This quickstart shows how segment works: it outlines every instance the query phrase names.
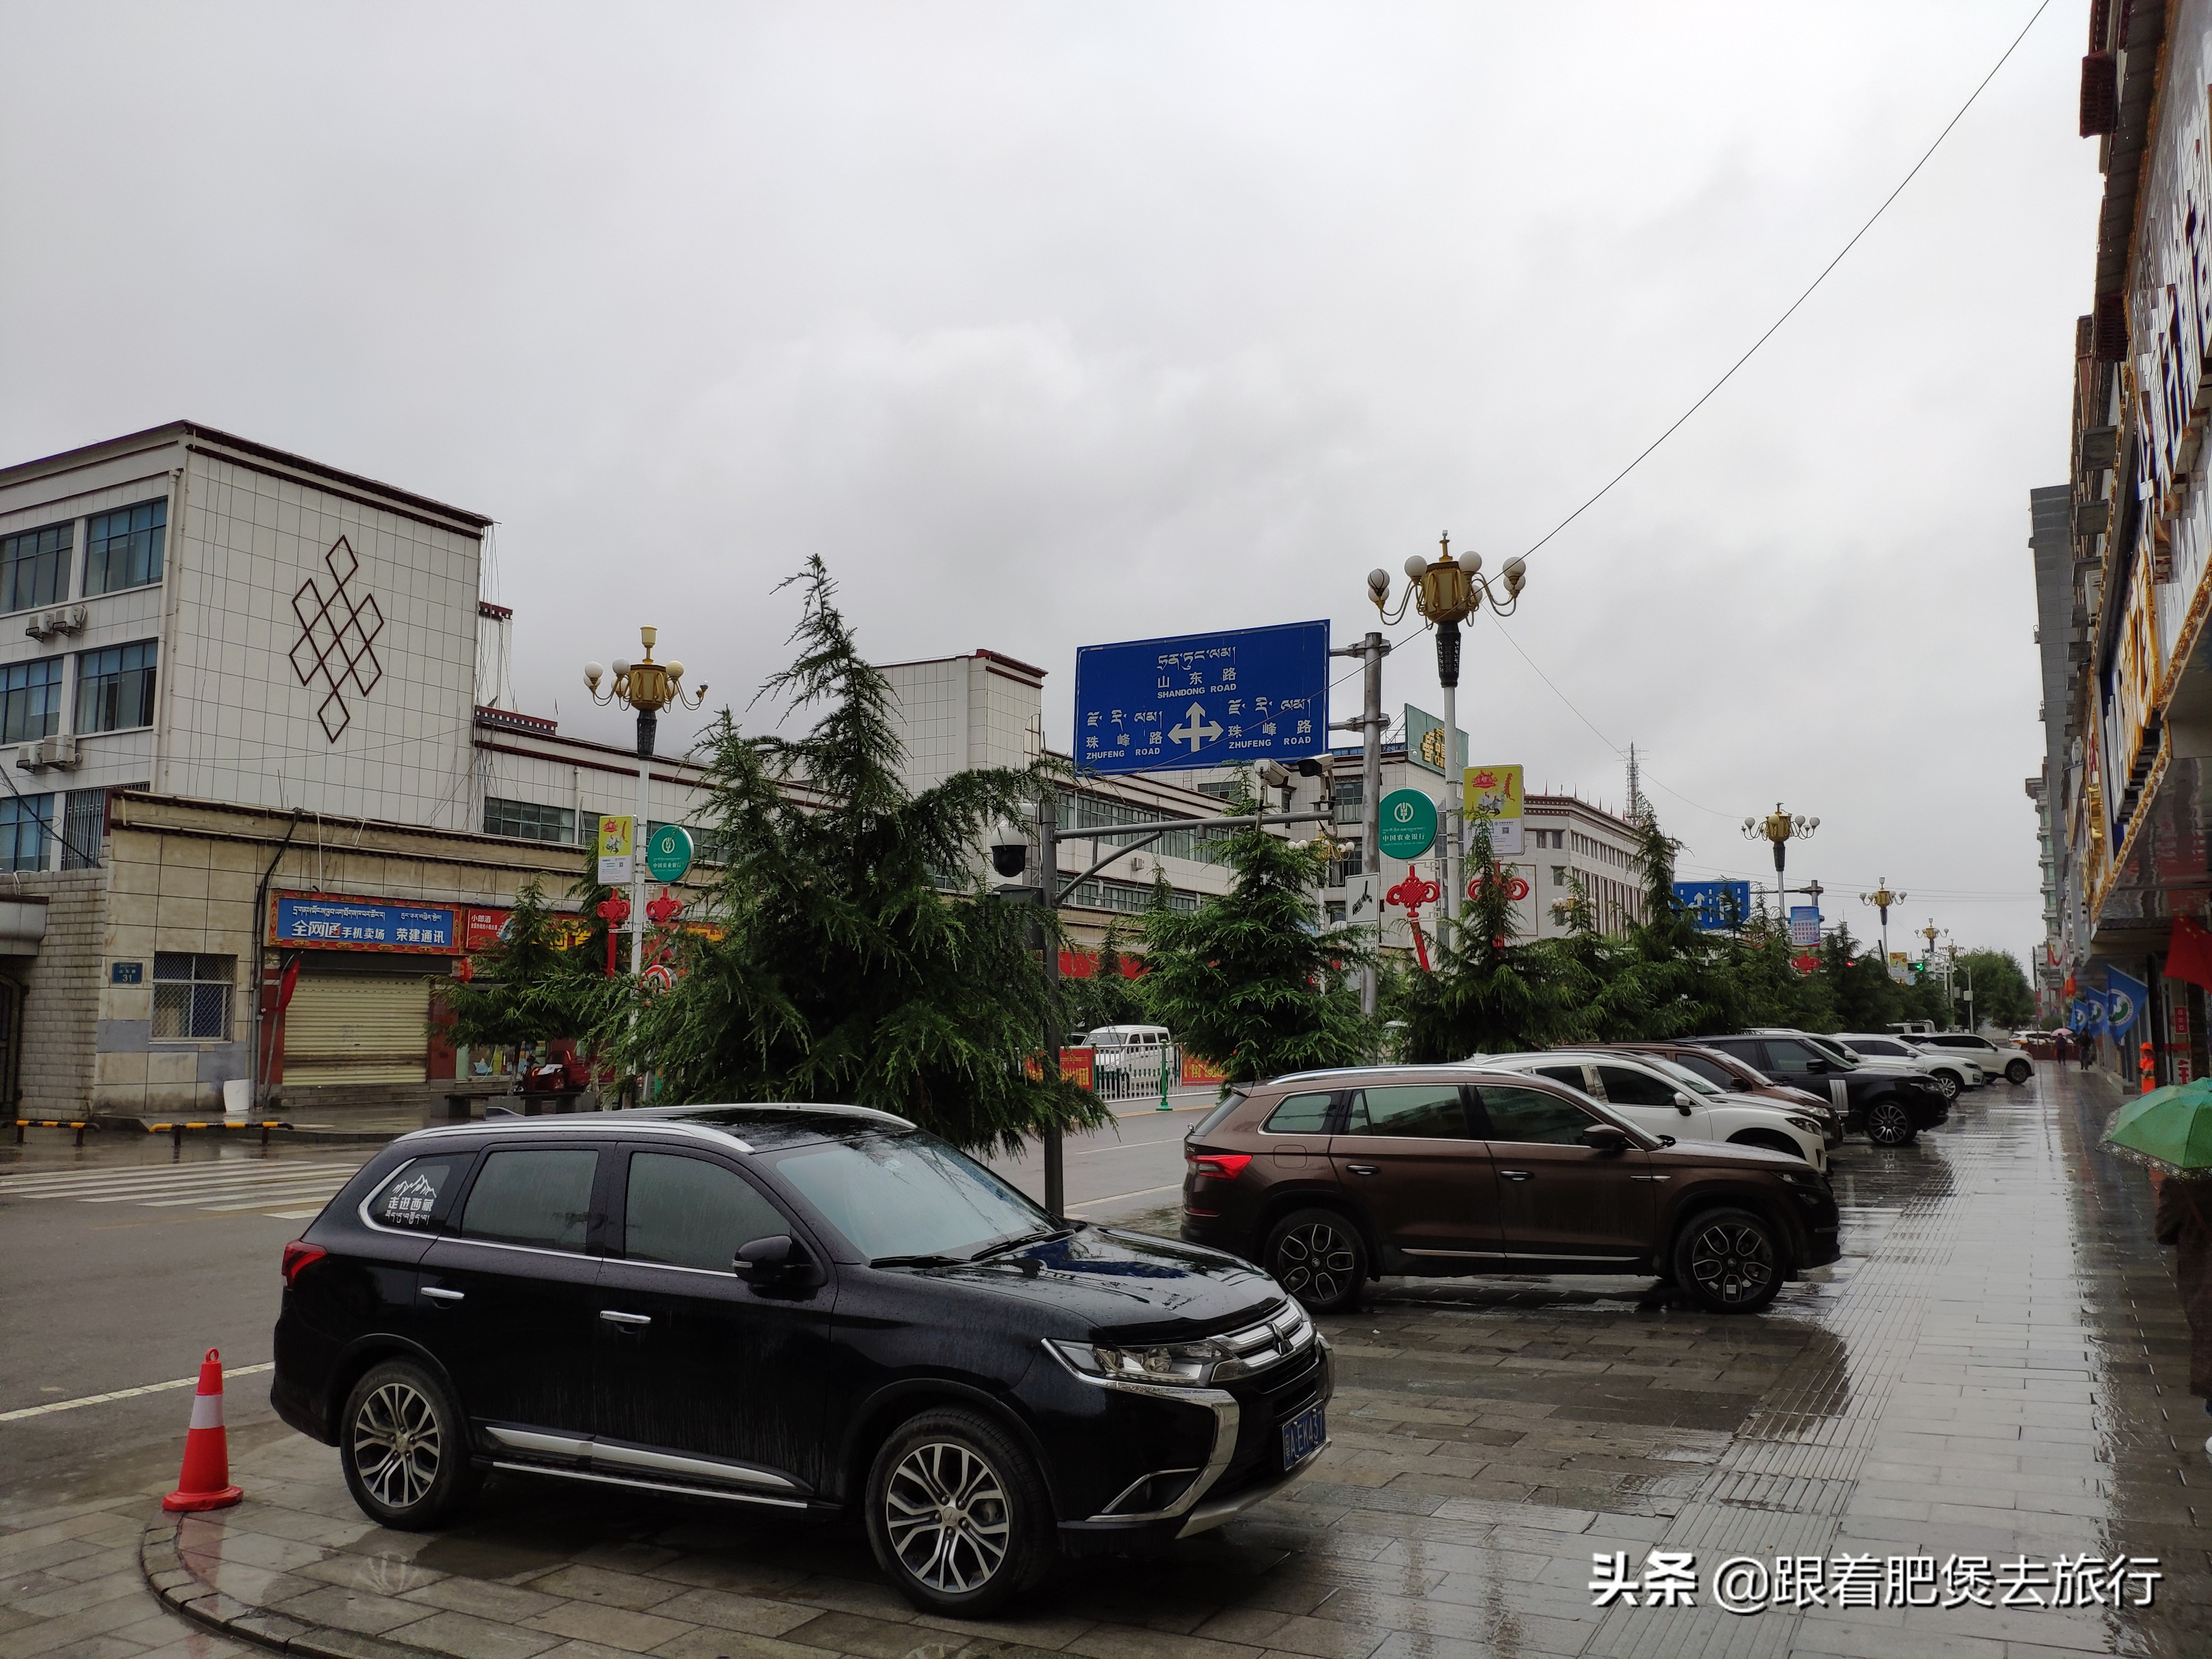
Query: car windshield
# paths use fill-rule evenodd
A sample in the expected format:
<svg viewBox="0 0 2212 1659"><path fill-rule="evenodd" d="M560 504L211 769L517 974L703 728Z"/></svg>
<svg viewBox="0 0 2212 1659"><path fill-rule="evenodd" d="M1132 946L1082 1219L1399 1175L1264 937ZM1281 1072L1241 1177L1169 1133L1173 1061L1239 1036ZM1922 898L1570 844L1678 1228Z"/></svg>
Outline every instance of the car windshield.
<svg viewBox="0 0 2212 1659"><path fill-rule="evenodd" d="M1694 1094L1717 1096L1723 1094L1724 1091L1689 1068L1665 1057L1652 1055L1639 1056L1644 1063Z"/></svg>
<svg viewBox="0 0 2212 1659"><path fill-rule="evenodd" d="M860 1254L870 1259L922 1257L965 1261L987 1246L1013 1237L1059 1231L1042 1208L961 1152L925 1133L865 1138L797 1150L776 1159L774 1167Z"/></svg>

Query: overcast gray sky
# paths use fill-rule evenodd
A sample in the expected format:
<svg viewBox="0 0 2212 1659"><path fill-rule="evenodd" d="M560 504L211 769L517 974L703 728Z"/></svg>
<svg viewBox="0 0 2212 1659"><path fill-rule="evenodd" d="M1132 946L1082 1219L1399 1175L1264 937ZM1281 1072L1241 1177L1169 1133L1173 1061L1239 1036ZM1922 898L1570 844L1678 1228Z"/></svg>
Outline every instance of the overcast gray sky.
<svg viewBox="0 0 2212 1659"><path fill-rule="evenodd" d="M623 723L583 704L578 665L624 652L642 620L715 690L749 692L779 661L793 607L773 583L820 551L878 660L995 648L1046 667L1048 733L1064 748L1079 644L1328 616L1340 642L1372 625L1363 577L1451 537L1496 563L1541 535L1677 416L1776 316L1889 192L2027 19L2034 3L1255 5L27 5L7 0L0 144L0 460L16 460L185 416L495 516L498 598L515 606L522 706L618 742ZM1737 825L1780 799L1824 823L1792 862L1865 937L1875 878L1914 894L1898 921L2024 952L2039 934L2033 811L2021 787L2040 757L2027 491L2064 478L2073 319L2088 305L2100 175L2073 129L2087 0L2057 0L1927 169L1803 310L1674 440L1539 556L1510 634L1579 717L1483 618L1471 626L1461 707L1475 755L1617 805L1632 739L1691 876L1771 874ZM1385 696L1437 708L1433 650L1424 637L1390 659Z"/></svg>

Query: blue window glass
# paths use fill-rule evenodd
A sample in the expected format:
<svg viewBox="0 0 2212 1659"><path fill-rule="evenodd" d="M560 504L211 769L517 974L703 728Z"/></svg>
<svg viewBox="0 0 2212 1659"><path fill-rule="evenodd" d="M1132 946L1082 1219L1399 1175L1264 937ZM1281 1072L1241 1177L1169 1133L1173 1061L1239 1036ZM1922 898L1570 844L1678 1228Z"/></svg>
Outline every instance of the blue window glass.
<svg viewBox="0 0 2212 1659"><path fill-rule="evenodd" d="M0 538L0 613L56 604L68 596L74 525L66 523L26 531Z"/></svg>
<svg viewBox="0 0 2212 1659"><path fill-rule="evenodd" d="M88 523L85 592L94 595L159 582L162 575L167 501L163 498L93 517Z"/></svg>
<svg viewBox="0 0 2212 1659"><path fill-rule="evenodd" d="M79 655L76 732L90 733L142 727L153 724L158 642L148 641Z"/></svg>
<svg viewBox="0 0 2212 1659"><path fill-rule="evenodd" d="M0 871L35 871L46 868L53 798L51 793L24 796L10 793L0 797Z"/></svg>
<svg viewBox="0 0 2212 1659"><path fill-rule="evenodd" d="M58 733L62 692L62 661L58 658L11 665L0 669L0 743L13 744L31 741Z"/></svg>

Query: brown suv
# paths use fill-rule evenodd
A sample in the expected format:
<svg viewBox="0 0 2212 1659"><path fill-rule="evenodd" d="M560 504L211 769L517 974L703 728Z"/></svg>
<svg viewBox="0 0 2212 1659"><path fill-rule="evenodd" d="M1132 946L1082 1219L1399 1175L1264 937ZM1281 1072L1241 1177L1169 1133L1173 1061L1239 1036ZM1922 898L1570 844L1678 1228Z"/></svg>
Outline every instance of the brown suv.
<svg viewBox="0 0 2212 1659"><path fill-rule="evenodd" d="M1364 1280L1385 1275L1461 1275L1504 1273L1656 1274L1715 1312L1753 1312L1767 1305L1786 1279L1838 1258L1838 1212L1827 1178L1798 1158L1750 1146L1654 1138L1582 1093L1542 1079L1459 1066L1386 1066L1291 1075L1233 1094L1188 1134L1182 1237L1257 1261L1310 1309L1329 1312L1351 1306Z"/></svg>

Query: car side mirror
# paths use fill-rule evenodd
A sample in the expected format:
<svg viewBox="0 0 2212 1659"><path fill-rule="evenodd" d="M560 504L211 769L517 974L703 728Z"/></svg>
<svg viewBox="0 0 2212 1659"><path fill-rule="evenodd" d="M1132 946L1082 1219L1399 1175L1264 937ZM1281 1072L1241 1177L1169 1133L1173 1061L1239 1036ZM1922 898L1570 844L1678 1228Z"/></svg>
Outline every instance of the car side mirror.
<svg viewBox="0 0 2212 1659"><path fill-rule="evenodd" d="M1831 1062L1824 1059L1809 1060L1805 1067L1808 1073L1825 1073L1831 1070Z"/></svg>
<svg viewBox="0 0 2212 1659"><path fill-rule="evenodd" d="M1686 1115L1693 1115L1693 1103L1686 1094L1680 1091L1676 1091L1673 1097L1674 1104L1681 1114Z"/></svg>
<svg viewBox="0 0 2212 1659"><path fill-rule="evenodd" d="M1610 1154L1625 1152L1630 1144L1628 1136L1618 1127L1604 1125L1594 1125L1583 1130L1581 1139L1583 1144L1595 1152Z"/></svg>
<svg viewBox="0 0 2212 1659"><path fill-rule="evenodd" d="M757 1287L777 1283L804 1261L804 1255L790 1235L780 1235L754 1239L740 1248L732 1261L732 1272L738 1279Z"/></svg>

